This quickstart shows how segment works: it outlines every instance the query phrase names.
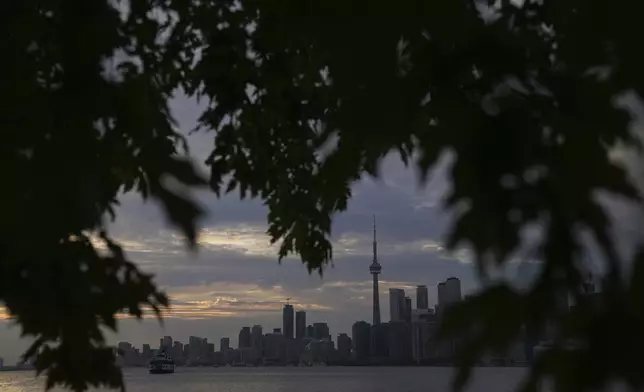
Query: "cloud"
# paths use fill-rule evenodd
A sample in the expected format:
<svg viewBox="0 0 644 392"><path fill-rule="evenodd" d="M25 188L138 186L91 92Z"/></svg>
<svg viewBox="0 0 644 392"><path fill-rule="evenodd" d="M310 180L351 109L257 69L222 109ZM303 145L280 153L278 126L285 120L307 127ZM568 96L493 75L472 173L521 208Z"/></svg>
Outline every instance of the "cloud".
<svg viewBox="0 0 644 392"><path fill-rule="evenodd" d="M246 255L253 256L261 256L274 258L277 252L277 246L270 244L269 238L266 233L266 228L258 225L242 223L232 226L205 228L201 231L199 242L200 246L216 251L220 250L236 252Z"/></svg>
<svg viewBox="0 0 644 392"><path fill-rule="evenodd" d="M240 328L245 325L260 324L267 330L281 326L281 308L288 297L297 310L307 310L307 322L328 321L333 334L350 331L353 321L371 319L371 278L367 269L372 257L372 215L377 216L379 256L383 269L381 277L381 309L386 320L388 312L388 287L403 287L412 297L415 284L427 284L430 288L430 301L436 297L432 287L449 276L460 276L465 289L474 285L468 255L459 253L449 254L443 250L441 239L450 216L440 209L441 197L449 182L440 170L435 173L428 189L421 189L416 185L418 176L392 157L382 164L382 180L365 179L354 187L354 195L346 212L335 217L333 226L334 264L326 268L322 276L310 274L297 257L290 257L278 263L277 246L271 246L267 233L267 208L258 200L239 201L237 195L231 194L218 199L208 191L194 192L194 196L208 213L201 223L200 247L197 252L189 253L181 236L169 226L155 202L145 202L136 194L123 195L116 220L109 228L110 234L123 245L129 257L145 271L154 274L159 287L166 291L173 305L164 315L165 321L162 326L151 316L139 322L126 317L121 319L119 333L108 337L113 341L126 340L138 346L144 343L157 344L159 335L168 334L185 342L190 335L202 336L217 342L221 336L231 337L234 343ZM15 361L27 344L18 338L19 331L0 310L0 353L9 363ZM194 101L178 98L172 106L184 133L193 128L199 109ZM192 154L198 157L201 167L212 146L212 134L200 133L189 136Z"/></svg>
<svg viewBox="0 0 644 392"><path fill-rule="evenodd" d="M373 289L373 280L366 280L362 281L333 281L322 285L318 290L320 291L341 289L358 293L372 293ZM414 290L417 285L413 283L409 282L379 280L379 292L384 293L388 293L389 288L397 288L405 290Z"/></svg>
<svg viewBox="0 0 644 392"><path fill-rule="evenodd" d="M271 246L266 231L266 209L255 201L241 202L230 196L217 200L211 195L196 195L209 212L200 239L200 247L196 253L189 253L181 237L167 225L156 204L142 202L138 197L129 195L123 198L117 220L110 228L110 233L124 246L127 253L143 270L154 274L156 283L171 297L172 308L164 314L165 321L161 327L151 316L140 322L126 318L121 319L119 333L110 337L112 341L127 340L138 346L143 343L157 344L159 335L168 334L184 342L191 335L204 336L215 342L227 335L234 342L242 325L262 324L265 330L281 326L281 308L288 297L297 310L306 310L308 323L324 321L329 323L333 333L350 332L353 321L371 319L371 281L368 269L372 256L372 215L377 214L379 255L383 270L381 277L381 306L384 320L388 317L388 287L404 287L413 298L413 289L418 283L433 286L449 276L460 276L466 289L473 282L468 260L457 254L446 254L440 242L446 215L425 199L421 192L402 190L405 179L399 174L395 183L367 180L357 186L348 211L335 219L333 229L334 265L326 268L322 277L309 274L297 257L290 257L278 264L276 246ZM24 341L18 340L16 328L0 332L3 354L8 362L15 360L25 346ZM430 300L436 297L430 288Z"/></svg>
<svg viewBox="0 0 644 392"><path fill-rule="evenodd" d="M110 226L110 232L125 248L127 253L142 269L155 275L156 283L170 295L173 306L166 314L163 326L150 317L139 322L126 317L121 320L118 335L108 335L112 343L123 339L139 346L143 343L158 344L158 336L168 334L185 342L190 335L202 336L217 342L221 336L231 337L234 345L239 330L243 325L262 324L265 330L281 326L281 308L288 297L297 309L307 310L307 322L327 321L333 333L350 332L352 322L371 319L371 277L367 269L372 257L372 216L376 214L379 259L383 268L380 279L382 319L388 318L388 288L403 288L413 299L415 285L428 285L430 303L436 302L436 284L451 276L460 277L464 291L475 289L477 285L472 266L472 254L465 249L451 253L445 252L442 239L450 223L451 214L441 209L443 196L450 186L446 169L453 157L444 153L426 188L418 185L419 173L405 167L395 156L387 157L381 165L381 179L366 178L354 187L348 210L334 217L332 236L334 247L334 264L325 269L323 276L311 275L295 256L278 263L276 246L271 246L266 231L267 208L258 200L239 201L237 195L231 194L218 199L208 191L194 192L194 196L208 213L201 223L200 247L196 253L188 252L183 239L168 224L155 202L144 203L136 193L122 196L117 221ZM11 364L29 343L19 338L19 331L7 318L6 312L0 306L0 354ZM193 128L201 109L194 100L179 96L172 104L173 112L185 135ZM618 232L628 234L619 237L639 238L641 234L641 213L633 214L632 209L616 205L612 207L619 217ZM189 135L190 149L201 167L213 145L213 134L204 132ZM534 268L518 268L519 277L532 277Z"/></svg>
<svg viewBox="0 0 644 392"><path fill-rule="evenodd" d="M254 313L261 312L275 313L280 311L283 306L288 295L294 295L278 285L270 287L264 287L258 284L240 283L232 283L218 283L202 287L196 286L177 288L171 296L172 308L167 315L171 317L191 318L226 317L252 317ZM316 303L313 298L300 297L292 304L303 310L329 311L334 309L330 306Z"/></svg>

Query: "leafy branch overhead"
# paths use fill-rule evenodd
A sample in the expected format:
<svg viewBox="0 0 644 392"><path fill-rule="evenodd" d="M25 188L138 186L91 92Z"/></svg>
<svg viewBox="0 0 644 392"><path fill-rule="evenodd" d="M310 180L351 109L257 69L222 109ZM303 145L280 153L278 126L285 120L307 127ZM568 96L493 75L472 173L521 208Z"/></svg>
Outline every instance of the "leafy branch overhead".
<svg viewBox="0 0 644 392"><path fill-rule="evenodd" d="M621 258L610 233L611 221L595 196L600 190L640 203L640 195L623 169L608 154L617 145L640 147L629 129L631 117L613 102L625 92L644 93L638 35L631 33L644 4L620 0L608 7L602 2L565 0L483 2L472 0L437 2L407 0L395 6L380 2L219 0L191 1L132 0L128 2L64 0L8 2L0 16L1 50L12 61L0 64L3 97L0 112L3 191L1 201L0 298L26 334L37 337L31 353L41 352L37 368L48 373L50 385L61 383L80 391L90 384L123 384L99 327L116 328L115 314L124 310L140 318L143 305L167 306L167 300L148 276L138 270L105 232L101 251L89 238L105 231L105 218L125 191L161 202L170 221L195 245L201 208L185 196L193 188L209 185L217 196L229 191L264 200L269 208L269 234L273 242L281 241L280 258L295 252L310 270L321 270L333 257L329 240L333 215L346 209L353 183L365 175L377 176L379 162L392 152L420 170L423 182L443 152L452 151L456 158L451 170L453 186L444 206L458 213L445 239L450 248L465 245L475 250L478 271L483 275L522 246L521 229L537 223L544 233L538 253L543 269L532 289L522 293L503 286L490 288L447 319L445 335L479 324L462 358L464 371L489 345L501 350L525 327L541 330L556 321L564 338L585 341L574 354L555 350L553 359L535 367L534 375L553 374L563 380L556 358L567 358L569 380L559 382L569 390L587 390L615 374L638 386L641 376L624 362L591 361L602 348L600 333L621 333L602 329L610 318L641 320L635 296L642 284L637 273L630 284L624 284ZM213 134L214 149L206 161L211 173L208 180L198 175L168 107L169 101L179 89L207 103L197 129ZM565 315L553 307L552 294L563 290L579 300L585 248L578 235L582 229L592 233L608 272L601 306L584 307ZM501 307L516 307L511 319L491 316ZM593 369L592 385L575 376L578 369ZM641 335L635 329L626 335L639 342ZM168 187L169 176L182 188Z"/></svg>

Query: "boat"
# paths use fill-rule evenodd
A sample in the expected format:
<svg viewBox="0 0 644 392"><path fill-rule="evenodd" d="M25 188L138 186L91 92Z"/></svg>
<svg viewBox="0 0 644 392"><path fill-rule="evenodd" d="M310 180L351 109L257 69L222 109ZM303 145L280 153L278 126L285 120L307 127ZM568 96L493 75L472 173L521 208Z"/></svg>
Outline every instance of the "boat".
<svg viewBox="0 0 644 392"><path fill-rule="evenodd" d="M164 351L159 351L150 361L148 366L150 374L163 374L174 373L175 369L175 361Z"/></svg>

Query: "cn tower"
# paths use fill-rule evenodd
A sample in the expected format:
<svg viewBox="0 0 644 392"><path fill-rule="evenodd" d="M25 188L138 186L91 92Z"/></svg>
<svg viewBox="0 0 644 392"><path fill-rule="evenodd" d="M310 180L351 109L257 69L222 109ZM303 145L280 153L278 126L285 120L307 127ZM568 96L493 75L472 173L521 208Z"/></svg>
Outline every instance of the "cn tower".
<svg viewBox="0 0 644 392"><path fill-rule="evenodd" d="M369 270L373 278L373 325L377 325L381 323L379 293L378 276L381 272L382 268L378 261L377 254L376 222L375 214L373 220L373 259L372 263L369 267Z"/></svg>

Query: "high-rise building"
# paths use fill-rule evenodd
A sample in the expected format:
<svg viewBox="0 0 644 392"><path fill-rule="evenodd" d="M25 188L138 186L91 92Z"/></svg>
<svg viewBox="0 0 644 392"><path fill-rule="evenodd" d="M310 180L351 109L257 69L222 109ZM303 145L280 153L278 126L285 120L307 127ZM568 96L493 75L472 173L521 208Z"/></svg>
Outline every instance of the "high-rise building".
<svg viewBox="0 0 644 392"><path fill-rule="evenodd" d="M318 322L313 324L313 338L317 340L328 339L330 339L330 333L329 328L327 323L322 322Z"/></svg>
<svg viewBox="0 0 644 392"><path fill-rule="evenodd" d="M391 321L388 326L388 337L389 343L388 345L389 349L388 358L395 363L404 363L408 361L412 358L411 331L410 324L403 321Z"/></svg>
<svg viewBox="0 0 644 392"><path fill-rule="evenodd" d="M283 335L288 339L292 339L294 336L294 310L292 305L286 304L283 309Z"/></svg>
<svg viewBox="0 0 644 392"><path fill-rule="evenodd" d="M437 295L438 297L437 310L442 312L443 309L446 304L446 295L445 282L440 282L437 287Z"/></svg>
<svg viewBox="0 0 644 392"><path fill-rule="evenodd" d="M351 358L352 339L345 333L339 333L337 340L337 352L339 361L348 362Z"/></svg>
<svg viewBox="0 0 644 392"><path fill-rule="evenodd" d="M419 309L428 309L429 307L428 294L428 290L427 286L423 285L419 285L416 289L416 308Z"/></svg>
<svg viewBox="0 0 644 392"><path fill-rule="evenodd" d="M451 304L459 302L462 300L461 283L459 279L455 277L449 277L445 282L445 288L446 298L447 304Z"/></svg>
<svg viewBox="0 0 644 392"><path fill-rule="evenodd" d="M238 342L238 348L244 348L251 347L251 332L250 327L246 326L242 327L239 333Z"/></svg>
<svg viewBox="0 0 644 392"><path fill-rule="evenodd" d="M172 348L173 344L173 340L171 336L164 336L161 340L160 349L164 349L167 351L168 351Z"/></svg>
<svg viewBox="0 0 644 392"><path fill-rule="evenodd" d="M303 339L306 335L306 312L304 311L297 311L295 315L295 335L297 340L299 340Z"/></svg>
<svg viewBox="0 0 644 392"><path fill-rule="evenodd" d="M389 293L390 321L403 321L405 313L405 293L403 289L394 288L389 288Z"/></svg>
<svg viewBox="0 0 644 392"><path fill-rule="evenodd" d="M372 251L373 255L373 259L372 263L369 267L370 274L372 275L373 281L373 303L372 307L373 319L373 324L376 325L380 324L381 320L380 310L379 291L379 280L378 276L381 272L382 268L378 261L377 252L376 222L375 214L373 220L373 247Z"/></svg>
<svg viewBox="0 0 644 392"><path fill-rule="evenodd" d="M450 305L458 302L462 300L461 285L460 280L454 277L449 277L446 281L438 283L438 309L441 313L446 307Z"/></svg>
<svg viewBox="0 0 644 392"><path fill-rule="evenodd" d="M389 327L391 323L383 323L376 325L372 325L370 334L371 336L371 357L377 358L381 360L389 357Z"/></svg>
<svg viewBox="0 0 644 392"><path fill-rule="evenodd" d="M404 314L404 321L409 322L411 322L412 302L411 298L409 297L405 297L405 301Z"/></svg>
<svg viewBox="0 0 644 392"><path fill-rule="evenodd" d="M152 352L151 348L149 344L143 344L142 347L142 354L144 358L148 359L152 357Z"/></svg>
<svg viewBox="0 0 644 392"><path fill-rule="evenodd" d="M213 343L206 343L204 349L204 354L202 360L204 360L209 363L210 363L214 362L215 344Z"/></svg>
<svg viewBox="0 0 644 392"><path fill-rule="evenodd" d="M179 359L177 358L182 358L183 354L183 345L182 343L178 341L174 341L171 354L174 358Z"/></svg>
<svg viewBox="0 0 644 392"><path fill-rule="evenodd" d="M229 350L230 348L230 339L227 337L222 337L220 340L220 351L224 352Z"/></svg>
<svg viewBox="0 0 644 392"><path fill-rule="evenodd" d="M431 342L431 338L436 336L437 319L433 309L417 309L412 313L411 332L412 358L418 363L433 359L434 352Z"/></svg>
<svg viewBox="0 0 644 392"><path fill-rule="evenodd" d="M201 338L202 337L189 336L189 342L188 359L192 360L196 360L204 358L206 349L207 339Z"/></svg>
<svg viewBox="0 0 644 392"><path fill-rule="evenodd" d="M438 284L438 317L441 318L444 311L452 305L462 300L460 280L454 277L450 277L445 281ZM445 340L439 343L436 349L435 355L443 360L453 360L456 353L456 349L458 344L458 339L454 338L454 339Z"/></svg>
<svg viewBox="0 0 644 392"><path fill-rule="evenodd" d="M371 325L365 321L358 321L353 324L352 329L352 341L354 356L354 360L359 363L367 362L370 355L371 349Z"/></svg>
<svg viewBox="0 0 644 392"><path fill-rule="evenodd" d="M261 357L262 353L263 330L261 325L254 325L252 328L251 332L251 336L252 346L258 356Z"/></svg>
<svg viewBox="0 0 644 392"><path fill-rule="evenodd" d="M313 338L314 334L314 329L313 325L308 325L306 328L306 337L311 338Z"/></svg>
<svg viewBox="0 0 644 392"><path fill-rule="evenodd" d="M264 337L263 341L264 351L264 358L274 363L283 363L285 360L286 354L284 337L283 336L280 328L275 328L272 333L267 333Z"/></svg>

